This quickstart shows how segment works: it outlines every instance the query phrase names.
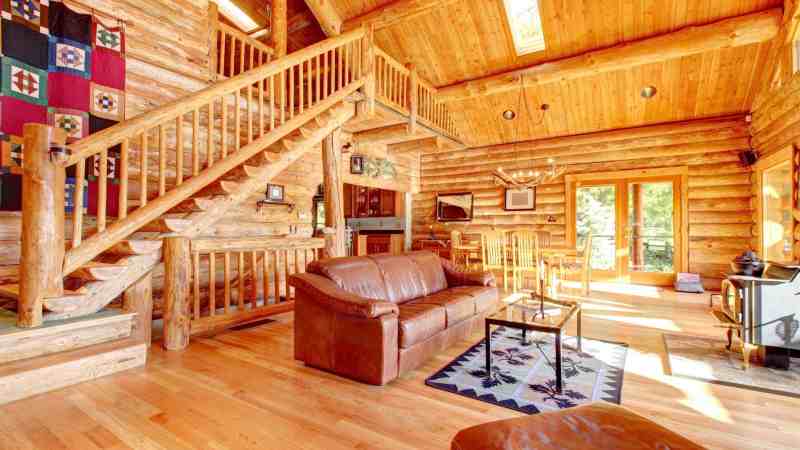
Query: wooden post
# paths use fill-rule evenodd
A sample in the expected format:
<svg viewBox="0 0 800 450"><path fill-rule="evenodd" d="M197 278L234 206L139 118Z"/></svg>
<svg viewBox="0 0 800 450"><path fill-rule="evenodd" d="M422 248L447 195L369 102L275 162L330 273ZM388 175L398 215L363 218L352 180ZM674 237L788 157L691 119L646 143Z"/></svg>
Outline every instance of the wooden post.
<svg viewBox="0 0 800 450"><path fill-rule="evenodd" d="M64 197L65 169L51 158L50 148L51 144L64 145L65 134L48 126L40 124L25 124L24 129L22 197L23 198L21 248L20 282L17 326L24 328L36 327L43 324L43 302L45 298L63 295L64 229Z"/></svg>
<svg viewBox="0 0 800 450"><path fill-rule="evenodd" d="M211 81L217 81L219 77L219 73L224 69L224 62L219 62L219 19L218 6L216 2L209 2L209 7L208 11L209 17L209 28L210 32L209 39L209 75Z"/></svg>
<svg viewBox="0 0 800 450"><path fill-rule="evenodd" d="M418 73L416 68L413 64L409 64L408 67L410 71L409 78L408 101L410 114L409 115L409 132L412 134L416 132L418 111L418 98L417 94L418 90Z"/></svg>
<svg viewBox="0 0 800 450"><path fill-rule="evenodd" d="M137 313L134 323L134 328L131 335L138 342L144 342L148 347L151 345L152 317L153 300L152 299L152 271L148 273L128 288L123 295L123 311L131 313Z"/></svg>
<svg viewBox="0 0 800 450"><path fill-rule="evenodd" d="M273 0L272 5L272 39L276 57L284 57L287 53L288 30L287 7L287 0Z"/></svg>
<svg viewBox="0 0 800 450"><path fill-rule="evenodd" d="M411 251L412 247L413 229L413 216L412 212L413 204L413 194L410 192L404 192L404 251Z"/></svg>
<svg viewBox="0 0 800 450"><path fill-rule="evenodd" d="M632 207L634 215L633 220L633 224L631 224L631 237L633 245L633 254L630 256L633 260L633 264L634 270L641 270L644 263L644 248L642 238L643 230L643 197L642 186L639 182L632 185L632 196L633 203Z"/></svg>
<svg viewBox="0 0 800 450"><path fill-rule="evenodd" d="M342 155L341 150L341 128L337 128L323 140L322 145L323 178L324 184L324 197L326 226L332 229L332 239L326 238L326 257L346 256L345 235L346 222L344 217L343 198L343 188L341 162Z"/></svg>
<svg viewBox="0 0 800 450"><path fill-rule="evenodd" d="M366 112L368 116L373 116L375 113L376 101L376 65L374 35L374 27L370 26L366 33L367 45L365 70L366 68L364 90L366 101Z"/></svg>
<svg viewBox="0 0 800 450"><path fill-rule="evenodd" d="M191 260L189 239L182 237L166 237L164 241L163 249L164 269L164 328L163 347L167 350L181 350L186 348L189 342L191 321L190 310L189 293Z"/></svg>

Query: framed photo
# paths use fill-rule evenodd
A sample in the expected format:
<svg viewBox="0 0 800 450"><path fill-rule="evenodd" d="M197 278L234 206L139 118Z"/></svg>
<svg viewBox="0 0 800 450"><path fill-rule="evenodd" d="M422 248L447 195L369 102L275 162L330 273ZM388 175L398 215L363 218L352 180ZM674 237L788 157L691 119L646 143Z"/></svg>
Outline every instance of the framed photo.
<svg viewBox="0 0 800 450"><path fill-rule="evenodd" d="M438 222L468 222L472 220L473 216L473 193L469 192L462 192L458 193L437 194L436 205L436 217Z"/></svg>
<svg viewBox="0 0 800 450"><path fill-rule="evenodd" d="M284 202L284 186L282 185L271 184L267 184L266 195L266 200L269 202Z"/></svg>
<svg viewBox="0 0 800 450"><path fill-rule="evenodd" d="M350 159L350 173L353 174L359 174L359 175L364 173L364 157L361 155L352 155Z"/></svg>
<svg viewBox="0 0 800 450"><path fill-rule="evenodd" d="M507 188L505 191L504 209L508 211L527 211L536 209L536 187L530 188L513 188L515 189Z"/></svg>

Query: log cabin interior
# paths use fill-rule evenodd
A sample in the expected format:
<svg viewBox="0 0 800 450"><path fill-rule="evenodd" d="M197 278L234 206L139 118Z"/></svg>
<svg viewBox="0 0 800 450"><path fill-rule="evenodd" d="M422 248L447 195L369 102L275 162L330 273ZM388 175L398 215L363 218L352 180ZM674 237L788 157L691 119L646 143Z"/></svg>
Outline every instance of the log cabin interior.
<svg viewBox="0 0 800 450"><path fill-rule="evenodd" d="M0 121L0 449L221 448L573 449L586 448L797 448L800 394L800 0L15 0L2 2Z"/></svg>

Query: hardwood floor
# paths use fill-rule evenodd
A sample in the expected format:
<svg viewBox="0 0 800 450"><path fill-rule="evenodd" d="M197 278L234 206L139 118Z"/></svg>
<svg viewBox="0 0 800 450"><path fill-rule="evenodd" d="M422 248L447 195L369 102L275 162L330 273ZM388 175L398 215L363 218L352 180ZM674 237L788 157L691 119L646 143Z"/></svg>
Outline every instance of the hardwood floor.
<svg viewBox="0 0 800 450"><path fill-rule="evenodd" d="M146 368L134 370L0 407L0 449L57 449L186 448L365 449L448 449L450 440L460 428L493 420L519 415L513 411L426 387L423 380L483 336L478 334L432 359L423 367L383 388L363 385L303 366L292 359L292 317L290 313L269 324L194 341L185 352L166 352L154 345ZM584 335L629 343L622 404L711 448L798 448L800 429L796 426L800 400L791 398L667 376L662 332L681 332L722 336L708 313L707 297L676 293L655 288L618 285L595 285L590 300L584 302Z"/></svg>

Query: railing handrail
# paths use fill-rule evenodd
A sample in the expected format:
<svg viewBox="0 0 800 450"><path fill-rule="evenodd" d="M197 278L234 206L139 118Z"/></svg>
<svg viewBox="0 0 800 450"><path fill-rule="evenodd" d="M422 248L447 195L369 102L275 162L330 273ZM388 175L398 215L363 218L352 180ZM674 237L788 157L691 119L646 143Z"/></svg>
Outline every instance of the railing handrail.
<svg viewBox="0 0 800 450"><path fill-rule="evenodd" d="M322 238L288 237L277 237L267 236L259 238L215 238L211 237L199 238L193 238L191 241L191 252L196 253L225 252L234 252L260 250L273 250L314 249L321 249L325 247L325 240Z"/></svg>
<svg viewBox="0 0 800 450"><path fill-rule="evenodd" d="M365 30L360 28L320 42L256 68L208 87L189 96L170 102L131 119L126 120L106 129L93 134L68 146L70 153L69 158L60 165L67 167L112 146L119 144L124 140L133 138L146 130L206 105L210 99L226 95L261 81L270 76L278 74L288 68L365 36Z"/></svg>
<svg viewBox="0 0 800 450"><path fill-rule="evenodd" d="M250 45L251 45L268 54L273 55L275 54L275 50L271 47L264 43L235 28L224 23L218 22L218 29L223 31L227 34L235 36L236 38L245 42Z"/></svg>

